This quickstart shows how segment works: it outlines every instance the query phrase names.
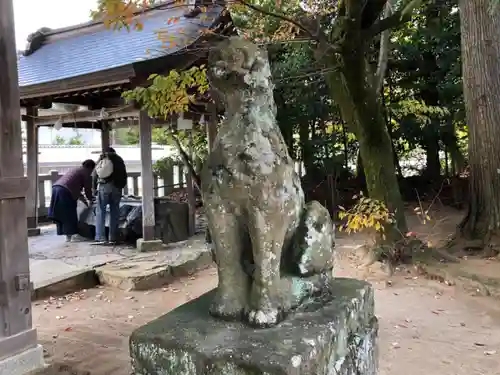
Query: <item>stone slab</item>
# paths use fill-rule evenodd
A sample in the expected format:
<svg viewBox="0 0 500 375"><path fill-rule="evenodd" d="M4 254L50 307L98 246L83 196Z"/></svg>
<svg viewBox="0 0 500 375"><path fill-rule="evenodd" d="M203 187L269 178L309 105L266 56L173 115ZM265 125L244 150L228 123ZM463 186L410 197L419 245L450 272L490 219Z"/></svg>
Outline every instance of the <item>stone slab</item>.
<svg viewBox="0 0 500 375"><path fill-rule="evenodd" d="M164 243L160 240L153 240L145 241L144 239L140 238L136 241L136 247L139 252L152 252L162 250L163 244Z"/></svg>
<svg viewBox="0 0 500 375"><path fill-rule="evenodd" d="M41 345L38 345L34 347L26 350L16 355L9 357L0 360L0 375L25 375L45 367L43 356L43 349Z"/></svg>
<svg viewBox="0 0 500 375"><path fill-rule="evenodd" d="M378 366L378 354L377 345L378 323L374 313L374 293L370 284L359 280L338 278L332 281L331 294L325 303L325 295L310 300L278 326L270 329L254 329L240 323L216 320L209 315L208 310L214 290L135 330L130 337L130 351L135 375L334 375L376 375Z"/></svg>
<svg viewBox="0 0 500 375"><path fill-rule="evenodd" d="M41 235L41 229L39 228L28 228L28 237L33 237Z"/></svg>
<svg viewBox="0 0 500 375"><path fill-rule="evenodd" d="M90 268L86 268L82 269L79 269L60 275L55 276L49 279L45 279L33 285L32 290L32 299L34 300L46 298L52 296L57 296L81 290L82 289L88 289L96 286L99 282L94 269Z"/></svg>
<svg viewBox="0 0 500 375"><path fill-rule="evenodd" d="M210 250L205 247L185 248L180 248L162 251L155 253L142 253L129 258L109 263L95 269L100 283L125 290L145 290L158 288L172 281L174 278L189 275L199 269L206 268L212 264L212 258Z"/></svg>

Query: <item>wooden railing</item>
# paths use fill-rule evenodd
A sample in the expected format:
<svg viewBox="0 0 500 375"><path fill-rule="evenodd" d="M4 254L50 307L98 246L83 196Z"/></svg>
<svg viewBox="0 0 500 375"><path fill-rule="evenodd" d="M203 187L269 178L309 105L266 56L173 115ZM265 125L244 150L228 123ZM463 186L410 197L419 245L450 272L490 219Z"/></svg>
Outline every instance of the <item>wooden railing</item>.
<svg viewBox="0 0 500 375"><path fill-rule="evenodd" d="M186 168L182 165L175 165L162 176L154 176L154 187L155 197L160 197L168 195L178 189L186 187L186 175L185 177ZM39 217L47 217L50 201L52 186L62 175L57 171L52 171L48 174L40 174L38 180L38 205L39 209L38 213ZM141 172L128 173L128 182L123 194L125 195L142 197L141 180ZM298 173L303 175L303 170L297 161L295 167Z"/></svg>
<svg viewBox="0 0 500 375"><path fill-rule="evenodd" d="M169 194L180 188L184 188L186 185L186 179L183 166L173 166L172 170L171 170L163 176L154 176L154 189L156 197L161 197ZM38 182L38 197L39 217L43 217L47 216L50 202L52 186L62 175L57 171L51 171L51 173L39 175ZM123 194L125 195L142 197L141 180L140 182L141 176L140 172L128 173L128 182Z"/></svg>

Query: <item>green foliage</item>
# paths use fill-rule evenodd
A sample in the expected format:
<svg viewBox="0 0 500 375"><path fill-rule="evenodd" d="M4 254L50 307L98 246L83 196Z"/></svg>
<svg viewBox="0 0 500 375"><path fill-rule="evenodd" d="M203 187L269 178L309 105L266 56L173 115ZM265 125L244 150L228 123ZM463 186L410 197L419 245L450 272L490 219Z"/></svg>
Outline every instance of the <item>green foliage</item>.
<svg viewBox="0 0 500 375"><path fill-rule="evenodd" d="M184 150L189 153L190 146L189 131L178 131L174 132L168 128L158 128L154 129L153 140L155 143L164 145L177 146L174 137L178 140ZM207 135L203 126L194 125L192 132L192 139L193 161L196 170L201 170L201 165L208 155L207 139Z"/></svg>
<svg viewBox="0 0 500 375"><path fill-rule="evenodd" d="M186 70L179 72L175 70L171 70L167 76L153 74L149 77L150 85L147 87L140 87L124 92L123 96L128 102L135 101L141 105L142 109L147 111L150 117L167 119L173 114L186 112L190 103L195 100L198 95L203 95L208 90L209 86L206 74L206 68L203 66L194 66Z"/></svg>
<svg viewBox="0 0 500 375"><path fill-rule="evenodd" d="M460 26L456 0L448 0L437 2L426 0L414 15L413 20L392 34L393 51L390 56L389 69L384 95L393 138L400 156L418 147L435 152L434 143L438 142L438 149L445 149L455 155L460 153L456 130L463 130L465 125L465 115L463 103L460 56Z"/></svg>
<svg viewBox="0 0 500 375"><path fill-rule="evenodd" d="M66 143L66 139L64 137L57 135L56 136L53 141L53 144L58 145L65 145Z"/></svg>
<svg viewBox="0 0 500 375"><path fill-rule="evenodd" d="M155 162L153 165L153 172L158 176L163 176L172 171L174 166L180 164L180 160L178 158L172 157L163 157Z"/></svg>
<svg viewBox="0 0 500 375"><path fill-rule="evenodd" d="M83 145L84 143L84 142L81 135L79 133L78 135L71 137L68 142L69 145Z"/></svg>
<svg viewBox="0 0 500 375"><path fill-rule="evenodd" d="M290 18L299 17L303 12L300 1L296 0L281 1L269 0L258 0L254 1L249 1L244 4L240 2L236 1L230 4L229 8L233 21L238 29L245 38L250 39L258 43L273 42L293 39L298 34L299 30L297 26L278 17L268 15L270 14L285 15ZM253 6L257 7L262 11L256 11Z"/></svg>
<svg viewBox="0 0 500 375"><path fill-rule="evenodd" d="M127 128L119 128L113 130L114 134L113 133L114 143L122 145L137 145L140 143L139 136L139 132L138 127L131 127Z"/></svg>
<svg viewBox="0 0 500 375"><path fill-rule="evenodd" d="M82 145L85 143L84 142L81 135L77 134L69 139L70 140L66 140L64 137L57 135L53 141L53 144L58 145Z"/></svg>
<svg viewBox="0 0 500 375"><path fill-rule="evenodd" d="M277 120L289 148L291 155L296 159L302 159L306 165L306 170L311 171L311 168L329 173L342 168L345 159L344 150L343 130L338 109L332 102L329 89L324 76L315 66L314 52L311 45L303 43L295 43L288 45L281 45L270 48L270 56L273 79L275 86L275 97L277 108ZM351 136L351 141L355 142L352 133L346 137Z"/></svg>

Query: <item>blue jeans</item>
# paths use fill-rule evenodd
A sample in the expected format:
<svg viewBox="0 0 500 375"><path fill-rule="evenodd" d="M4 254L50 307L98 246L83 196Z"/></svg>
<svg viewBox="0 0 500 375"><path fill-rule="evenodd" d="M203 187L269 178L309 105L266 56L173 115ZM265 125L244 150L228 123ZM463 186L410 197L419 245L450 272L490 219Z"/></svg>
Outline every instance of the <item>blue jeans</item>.
<svg viewBox="0 0 500 375"><path fill-rule="evenodd" d="M106 214L108 204L109 206L109 241L113 242L118 240L118 231L120 210L119 206L122 194L121 190L120 190L111 184L100 184L98 188L96 215L96 241L106 241Z"/></svg>

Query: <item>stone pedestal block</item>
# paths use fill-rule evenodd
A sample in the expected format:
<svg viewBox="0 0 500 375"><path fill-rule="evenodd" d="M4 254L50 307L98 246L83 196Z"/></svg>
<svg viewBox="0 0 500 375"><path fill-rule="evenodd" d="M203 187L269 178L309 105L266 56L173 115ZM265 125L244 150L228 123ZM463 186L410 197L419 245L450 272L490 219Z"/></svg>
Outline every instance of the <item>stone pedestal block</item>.
<svg viewBox="0 0 500 375"><path fill-rule="evenodd" d="M295 312L279 325L269 329L253 329L241 323L217 321L209 315L208 309L213 295L212 291L188 303L134 331L130 339L130 349L135 375L318 375L376 375L378 362L377 340L378 326L374 311L374 293L370 284L358 280L337 278L331 282L331 292L307 301Z"/></svg>
<svg viewBox="0 0 500 375"><path fill-rule="evenodd" d="M36 371L43 369L45 365L43 357L43 349L41 345L36 345L12 356L0 359L0 375L21 375L32 374Z"/></svg>
<svg viewBox="0 0 500 375"><path fill-rule="evenodd" d="M161 240L153 240L145 241L144 239L140 238L139 238L136 243L137 250L140 252L152 252L162 250L163 244Z"/></svg>

